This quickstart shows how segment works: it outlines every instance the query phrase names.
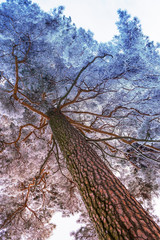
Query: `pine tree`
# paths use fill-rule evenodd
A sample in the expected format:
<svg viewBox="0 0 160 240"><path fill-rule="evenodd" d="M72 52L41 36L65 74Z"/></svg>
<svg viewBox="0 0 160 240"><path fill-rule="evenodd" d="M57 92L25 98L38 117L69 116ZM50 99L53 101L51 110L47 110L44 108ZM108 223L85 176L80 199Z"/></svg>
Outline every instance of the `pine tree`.
<svg viewBox="0 0 160 240"><path fill-rule="evenodd" d="M55 139L57 140L66 160L68 168L73 178L73 180L77 185L90 216L94 224L100 239L154 239L158 239L160 235L159 227L155 224L148 214L134 198L130 195L128 191L112 173L105 163L101 160L93 149L87 142L83 135L74 128L72 126L62 114L59 110L55 109L48 112L48 116L50 117L50 123Z"/></svg>
<svg viewBox="0 0 160 240"><path fill-rule="evenodd" d="M156 183L159 167L159 109L159 78L160 70L159 65L160 59L157 46L143 35L140 24L137 18L131 19L127 12L119 10L118 34L110 43L99 43L94 40L91 32L76 28L71 19L63 16L63 6L53 10L51 14L45 13L35 4L28 0L9 0L0 6L0 65L1 69L0 98L1 132L0 138L1 156L2 191L1 198L1 239L8 239L47 239L55 225L49 223L54 211L61 211L66 215L80 211L90 230L85 233L82 229L73 235L78 239L138 239L160 239L160 233L159 228L148 213L148 209L152 210L151 199L158 193L159 187ZM138 203L134 196L140 200L147 202L146 210ZM134 191L140 180L142 184ZM129 192L123 183L128 187L133 196ZM97 234L92 229L93 224Z"/></svg>

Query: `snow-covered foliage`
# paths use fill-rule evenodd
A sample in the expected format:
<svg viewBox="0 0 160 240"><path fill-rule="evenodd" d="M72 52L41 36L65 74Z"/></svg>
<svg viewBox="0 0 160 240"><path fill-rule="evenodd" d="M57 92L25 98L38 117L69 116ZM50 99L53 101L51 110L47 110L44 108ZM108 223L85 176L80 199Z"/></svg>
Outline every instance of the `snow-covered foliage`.
<svg viewBox="0 0 160 240"><path fill-rule="evenodd" d="M51 14L45 13L35 4L28 0L8 0L0 5L0 119L1 125L0 130L1 172L1 212L1 228L0 233L1 239L33 239L38 240L47 239L55 226L49 223L53 213L61 210L65 216L75 212L82 211L81 220L86 221L86 211L75 184L72 180L56 142L52 137L51 131L46 121L45 114L49 108L59 106L64 114L68 117L72 124L83 132L90 143L113 171L150 213L154 215L153 197L158 195L160 179L157 174L160 169L160 160L159 156L160 148L160 112L159 108L160 98L160 57L157 46L143 35L138 18L131 18L126 11L119 10L119 21L117 25L120 34L115 36L111 42L98 44L93 38L93 34L82 29L77 29L70 19L63 15L63 6L53 10ZM72 234L78 239L93 239L93 227L87 219L86 228L81 228L78 233Z"/></svg>

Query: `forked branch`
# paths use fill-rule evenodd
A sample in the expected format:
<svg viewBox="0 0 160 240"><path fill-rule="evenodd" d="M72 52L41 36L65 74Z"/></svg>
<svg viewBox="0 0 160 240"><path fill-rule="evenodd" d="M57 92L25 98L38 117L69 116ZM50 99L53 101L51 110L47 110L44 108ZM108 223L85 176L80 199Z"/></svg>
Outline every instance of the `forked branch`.
<svg viewBox="0 0 160 240"><path fill-rule="evenodd" d="M8 145L17 143L21 137L22 129L26 127L30 126L38 130L39 130L48 125L48 123L45 123L45 124L39 127L36 126L32 124L26 124L22 126L20 126L19 132L18 136L16 140L11 142L5 142L3 143ZM26 138L25 136L25 139L22 140L24 141L32 134L28 134Z"/></svg>
<svg viewBox="0 0 160 240"><path fill-rule="evenodd" d="M94 59L85 65L87 66L85 66L81 69L77 75L77 76L74 80L72 84L64 96L62 97L61 98L59 102L57 107L59 108L62 102L70 93L73 88L77 83L77 82L79 79L82 73L93 63L94 63L95 60L99 58L102 59L107 56L109 56L113 58L114 57L110 54L106 54L102 56L97 56L93 58Z"/></svg>

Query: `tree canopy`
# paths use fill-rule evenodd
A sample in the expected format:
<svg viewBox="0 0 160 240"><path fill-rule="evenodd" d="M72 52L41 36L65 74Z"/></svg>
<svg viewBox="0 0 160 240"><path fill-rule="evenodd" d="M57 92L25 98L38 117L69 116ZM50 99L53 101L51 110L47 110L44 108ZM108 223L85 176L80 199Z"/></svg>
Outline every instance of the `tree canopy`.
<svg viewBox="0 0 160 240"><path fill-rule="evenodd" d="M48 124L48 116L46 112L51 108L60 108L63 114L67 117L68 121L82 133L88 142L92 146L129 190L153 216L153 198L159 195L159 179L158 172L160 168L159 154L160 150L160 112L159 108L160 96L160 63L159 46L150 41L148 37L144 36L139 20L130 16L126 11L118 10L119 20L116 24L120 33L109 42L105 43L98 43L94 38L93 33L77 27L72 23L71 19L64 16L62 6L47 13L41 10L38 5L28 0L8 0L0 5L0 115L1 119L0 136L1 168L1 228L0 232L2 239L22 239L23 235L27 239L47 239L55 226L49 223L54 211L62 211L65 216L78 212L82 212L80 221L86 221L86 227L79 230L75 235L75 239L97 239L96 235L76 186L66 166L65 160L54 137ZM158 218L154 216L158 223Z"/></svg>

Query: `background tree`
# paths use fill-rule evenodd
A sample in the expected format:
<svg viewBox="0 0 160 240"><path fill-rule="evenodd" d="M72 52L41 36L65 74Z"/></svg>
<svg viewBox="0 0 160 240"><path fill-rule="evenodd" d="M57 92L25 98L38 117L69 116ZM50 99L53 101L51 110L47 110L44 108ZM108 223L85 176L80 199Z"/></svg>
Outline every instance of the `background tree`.
<svg viewBox="0 0 160 240"><path fill-rule="evenodd" d="M5 3L2 3L0 9L0 58L1 82L0 87L1 141L1 179L2 183L1 196L1 239L20 239L24 237L30 239L47 239L54 226L49 221L54 211L62 211L65 216L75 212L82 212L81 221L86 220L87 227L74 234L77 239L97 239L96 235L78 191L77 186L66 167L66 163L59 148L58 144L52 133L47 121L49 117L46 113L49 109L58 107L72 125L78 129L92 147L116 175L140 201L146 209L153 214L152 198L158 194L159 148L160 129L159 124L159 76L160 72L158 48L144 36L137 18L132 19L125 11L119 11L119 20L117 24L119 31L119 35L114 37L112 42L99 44L93 38L93 34L73 25L70 19L62 15L63 6L53 10L52 14L44 13L37 5L25 0L9 0Z"/></svg>

